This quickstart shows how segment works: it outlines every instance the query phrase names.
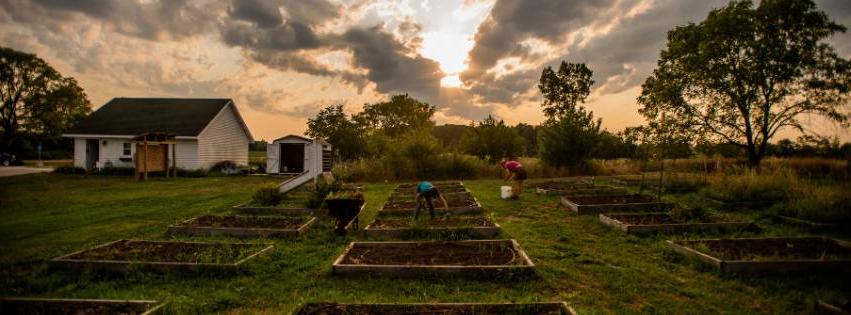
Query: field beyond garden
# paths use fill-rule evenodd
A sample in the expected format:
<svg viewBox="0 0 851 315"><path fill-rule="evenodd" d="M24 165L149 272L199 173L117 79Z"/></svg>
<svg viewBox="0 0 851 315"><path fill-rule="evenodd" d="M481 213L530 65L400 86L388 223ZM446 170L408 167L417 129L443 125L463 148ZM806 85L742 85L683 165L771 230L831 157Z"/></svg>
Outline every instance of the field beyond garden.
<svg viewBox="0 0 851 315"><path fill-rule="evenodd" d="M740 313L747 314L813 313L816 299L847 299L851 288L849 275L796 275L736 276L724 275L672 253L663 240L720 236L695 234L681 235L630 236L601 224L596 215L575 215L560 206L558 197L537 195L528 190L519 202L499 199L500 180L470 180L463 183L504 231L500 238L515 238L537 267L535 278L523 281L436 279L337 278L331 272L331 265L349 242L363 238L357 234L343 238L332 233L332 220L324 217L299 239L230 239L222 237L168 237L165 232L168 226L202 214L229 214L231 206L249 201L252 191L281 179L267 176L246 176L164 179L155 177L147 182L138 182L129 177L40 174L0 178L0 296L165 300L165 313L251 313L288 314L307 302L389 303L394 302L512 302L567 301L580 314L611 313L651 313L684 314ZM123 277L50 269L49 259L119 239L235 241L273 243L276 248L247 263L237 274L204 273L192 275L133 272ZM721 209L729 217L754 221L761 229L723 234L730 237L811 235L815 233L770 220L771 210ZM361 228L370 223L397 183L364 183L367 205L360 217ZM695 198L695 191L665 196L664 200L678 202ZM848 240L849 228L826 234ZM836 192L813 189L817 200ZM685 187L696 180L671 178ZM725 185L736 185L745 180L730 180ZM834 189L840 192L849 186L845 185Z"/></svg>

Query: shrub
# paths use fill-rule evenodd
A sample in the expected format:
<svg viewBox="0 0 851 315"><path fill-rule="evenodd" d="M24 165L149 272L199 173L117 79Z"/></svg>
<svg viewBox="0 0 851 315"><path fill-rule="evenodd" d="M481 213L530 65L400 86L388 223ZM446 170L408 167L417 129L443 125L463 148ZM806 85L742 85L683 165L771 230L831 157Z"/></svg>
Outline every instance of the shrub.
<svg viewBox="0 0 851 315"><path fill-rule="evenodd" d="M205 170L201 169L182 169L178 168L177 171L177 176L179 177L198 178L203 177L207 177L209 173Z"/></svg>
<svg viewBox="0 0 851 315"><path fill-rule="evenodd" d="M135 176L135 168L131 167L105 167L101 168L93 173L99 175L114 176Z"/></svg>
<svg viewBox="0 0 851 315"><path fill-rule="evenodd" d="M256 190L252 196L252 203L263 206L274 206L279 204L283 200L284 196L280 192L277 185L272 184L260 188Z"/></svg>
<svg viewBox="0 0 851 315"><path fill-rule="evenodd" d="M56 168L52 171L55 173L64 174L86 174L87 172L84 168L71 166L61 166Z"/></svg>
<svg viewBox="0 0 851 315"><path fill-rule="evenodd" d="M328 181L323 180L321 181L317 181L317 183L310 192L307 199L305 204L307 208L316 209L321 208L326 197L331 193L337 191L341 189L342 183L335 179Z"/></svg>
<svg viewBox="0 0 851 315"><path fill-rule="evenodd" d="M229 160L225 160L215 163L210 169L210 173L217 173L225 175L231 175L236 174L240 172L238 165L234 162Z"/></svg>
<svg viewBox="0 0 851 315"><path fill-rule="evenodd" d="M674 193L684 193L695 192L704 187L708 184L706 177L696 174L691 173L687 174L681 173L666 173L663 181L663 187L665 192Z"/></svg>

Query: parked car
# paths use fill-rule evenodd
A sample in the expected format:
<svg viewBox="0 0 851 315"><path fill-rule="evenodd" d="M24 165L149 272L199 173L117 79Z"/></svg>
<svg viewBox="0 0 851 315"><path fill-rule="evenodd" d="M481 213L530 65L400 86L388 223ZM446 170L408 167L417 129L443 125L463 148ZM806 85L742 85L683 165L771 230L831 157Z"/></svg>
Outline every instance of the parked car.
<svg viewBox="0 0 851 315"><path fill-rule="evenodd" d="M24 165L23 160L18 159L16 155L7 153L0 153L0 165L7 166L19 166Z"/></svg>

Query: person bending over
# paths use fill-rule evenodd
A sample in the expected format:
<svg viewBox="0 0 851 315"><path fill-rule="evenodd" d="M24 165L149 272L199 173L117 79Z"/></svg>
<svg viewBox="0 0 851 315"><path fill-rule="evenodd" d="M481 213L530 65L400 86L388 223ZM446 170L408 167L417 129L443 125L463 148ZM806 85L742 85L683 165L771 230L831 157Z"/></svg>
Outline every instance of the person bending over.
<svg viewBox="0 0 851 315"><path fill-rule="evenodd" d="M527 178L527 174L525 170L522 165L518 162L514 160L502 160L501 165L505 171L505 176L504 181L507 182L511 179L513 181L512 186L512 199L519 199L523 189L523 181Z"/></svg>
<svg viewBox="0 0 851 315"><path fill-rule="evenodd" d="M438 198L442 201L445 211L448 212L448 204L444 197L440 194L438 190L434 185L427 181L422 181L417 185L415 190L416 194L416 198L415 219L417 219L419 215L424 200L428 207L431 218L435 218L435 212L433 204L433 199Z"/></svg>

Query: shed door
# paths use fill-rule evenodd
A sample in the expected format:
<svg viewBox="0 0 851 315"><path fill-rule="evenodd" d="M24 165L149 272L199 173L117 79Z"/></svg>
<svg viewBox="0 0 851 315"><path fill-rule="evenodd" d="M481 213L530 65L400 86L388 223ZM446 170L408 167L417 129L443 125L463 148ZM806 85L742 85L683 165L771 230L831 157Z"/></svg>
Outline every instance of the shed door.
<svg viewBox="0 0 851 315"><path fill-rule="evenodd" d="M281 143L280 151L281 153L279 173L300 173L304 171L305 145L301 143Z"/></svg>
<svg viewBox="0 0 851 315"><path fill-rule="evenodd" d="M98 160L99 156L99 139L86 139L86 155L85 168L88 170L92 170L96 168L96 164Z"/></svg>
<svg viewBox="0 0 851 315"><path fill-rule="evenodd" d="M268 144L267 146L266 159L267 157L266 172L269 173L279 173L280 146L277 144Z"/></svg>

